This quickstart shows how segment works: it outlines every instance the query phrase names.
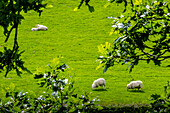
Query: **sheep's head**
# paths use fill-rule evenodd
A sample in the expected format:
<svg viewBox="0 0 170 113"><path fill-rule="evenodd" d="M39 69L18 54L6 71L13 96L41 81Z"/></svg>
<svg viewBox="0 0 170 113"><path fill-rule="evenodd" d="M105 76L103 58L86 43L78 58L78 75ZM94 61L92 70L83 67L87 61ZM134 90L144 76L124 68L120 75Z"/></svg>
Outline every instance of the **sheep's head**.
<svg viewBox="0 0 170 113"><path fill-rule="evenodd" d="M96 86L93 82L92 87L93 91Z"/></svg>
<svg viewBox="0 0 170 113"><path fill-rule="evenodd" d="M39 24L37 24L36 26L38 29L39 25Z"/></svg>
<svg viewBox="0 0 170 113"><path fill-rule="evenodd" d="M131 85L129 84L127 84L127 90L130 89L131 89Z"/></svg>

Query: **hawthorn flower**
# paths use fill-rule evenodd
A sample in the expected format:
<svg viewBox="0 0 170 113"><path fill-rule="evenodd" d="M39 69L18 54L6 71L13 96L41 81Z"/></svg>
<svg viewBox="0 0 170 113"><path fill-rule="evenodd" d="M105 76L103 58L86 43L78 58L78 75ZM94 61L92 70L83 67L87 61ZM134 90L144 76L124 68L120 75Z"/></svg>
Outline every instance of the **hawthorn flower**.
<svg viewBox="0 0 170 113"><path fill-rule="evenodd" d="M66 80L63 80L66 85L68 81L68 80L69 79L64 79Z"/></svg>
<svg viewBox="0 0 170 113"><path fill-rule="evenodd" d="M144 15L139 16L142 18L143 18L146 16Z"/></svg>
<svg viewBox="0 0 170 113"><path fill-rule="evenodd" d="M53 96L57 95L59 93L57 92L53 92L52 95Z"/></svg>
<svg viewBox="0 0 170 113"><path fill-rule="evenodd" d="M118 23L117 26L119 29L124 27L123 23Z"/></svg>
<svg viewBox="0 0 170 113"><path fill-rule="evenodd" d="M112 25L112 27L117 27L117 25Z"/></svg>
<svg viewBox="0 0 170 113"><path fill-rule="evenodd" d="M149 9L151 7L148 5L146 5L146 8Z"/></svg>
<svg viewBox="0 0 170 113"><path fill-rule="evenodd" d="M170 13L167 13L166 16L169 16L170 14Z"/></svg>
<svg viewBox="0 0 170 113"><path fill-rule="evenodd" d="M121 15L120 18L123 18L124 16L125 15Z"/></svg>
<svg viewBox="0 0 170 113"><path fill-rule="evenodd" d="M45 72L43 77L46 78L47 76L47 74Z"/></svg>

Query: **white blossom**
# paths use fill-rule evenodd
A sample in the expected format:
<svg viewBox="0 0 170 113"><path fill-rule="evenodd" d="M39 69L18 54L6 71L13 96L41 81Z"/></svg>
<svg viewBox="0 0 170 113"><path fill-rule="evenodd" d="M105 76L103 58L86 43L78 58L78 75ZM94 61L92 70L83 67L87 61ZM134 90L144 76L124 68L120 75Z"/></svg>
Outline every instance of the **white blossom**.
<svg viewBox="0 0 170 113"><path fill-rule="evenodd" d="M148 5L146 5L146 8L149 9L151 7Z"/></svg>
<svg viewBox="0 0 170 113"><path fill-rule="evenodd" d="M123 18L124 16L125 15L121 15L120 18Z"/></svg>
<svg viewBox="0 0 170 113"><path fill-rule="evenodd" d="M57 95L59 93L57 92L53 92L52 95L53 96Z"/></svg>
<svg viewBox="0 0 170 113"><path fill-rule="evenodd" d="M91 101L95 101L97 99L95 98Z"/></svg>
<svg viewBox="0 0 170 113"><path fill-rule="evenodd" d="M42 96L42 94L39 98L38 96L38 100L41 100Z"/></svg>
<svg viewBox="0 0 170 113"><path fill-rule="evenodd" d="M68 80L69 79L66 79L62 81L66 82L64 83L67 84Z"/></svg>
<svg viewBox="0 0 170 113"><path fill-rule="evenodd" d="M162 26L165 27L166 26L164 22L159 22L164 25Z"/></svg>
<svg viewBox="0 0 170 113"><path fill-rule="evenodd" d="M99 58L103 58L103 56L99 56Z"/></svg>
<svg viewBox="0 0 170 113"><path fill-rule="evenodd" d="M61 90L64 90L63 86L62 88L61 86Z"/></svg>
<svg viewBox="0 0 170 113"><path fill-rule="evenodd" d="M27 104L25 104L24 107L27 107Z"/></svg>
<svg viewBox="0 0 170 113"><path fill-rule="evenodd" d="M170 13L167 13L166 16L169 16L170 14Z"/></svg>
<svg viewBox="0 0 170 113"><path fill-rule="evenodd" d="M144 15L139 16L142 18L143 18L146 16Z"/></svg>
<svg viewBox="0 0 170 113"><path fill-rule="evenodd" d="M57 83L52 84L54 85L55 88L57 85Z"/></svg>
<svg viewBox="0 0 170 113"><path fill-rule="evenodd" d="M54 80L53 78L52 82L56 82L55 78Z"/></svg>
<svg viewBox="0 0 170 113"><path fill-rule="evenodd" d="M47 74L45 72L43 77L46 78L47 76Z"/></svg>
<svg viewBox="0 0 170 113"><path fill-rule="evenodd" d="M123 23L118 23L117 25L119 29L124 27Z"/></svg>
<svg viewBox="0 0 170 113"><path fill-rule="evenodd" d="M100 61L100 64L104 63L102 62L104 61Z"/></svg>
<svg viewBox="0 0 170 113"><path fill-rule="evenodd" d="M154 1L154 3L157 3L157 1Z"/></svg>
<svg viewBox="0 0 170 113"><path fill-rule="evenodd" d="M113 16L109 17L106 18L110 19L115 19L115 17L111 17Z"/></svg>
<svg viewBox="0 0 170 113"><path fill-rule="evenodd" d="M117 27L117 25L112 25L112 27Z"/></svg>
<svg viewBox="0 0 170 113"><path fill-rule="evenodd" d="M144 13L144 14L148 14L150 12L147 11L145 12Z"/></svg>
<svg viewBox="0 0 170 113"><path fill-rule="evenodd" d="M100 99L96 100L99 101L100 101Z"/></svg>

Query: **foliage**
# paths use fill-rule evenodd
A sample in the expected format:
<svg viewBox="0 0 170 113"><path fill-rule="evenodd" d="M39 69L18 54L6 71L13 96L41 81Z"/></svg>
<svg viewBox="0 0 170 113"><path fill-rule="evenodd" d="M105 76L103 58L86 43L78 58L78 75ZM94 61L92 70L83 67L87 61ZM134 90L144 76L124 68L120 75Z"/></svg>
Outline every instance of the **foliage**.
<svg viewBox="0 0 170 113"><path fill-rule="evenodd" d="M4 47L4 52L0 52L0 63L1 61L0 66L0 72L5 68L6 68L6 72L5 76L6 78L7 73L13 69L15 69L18 76L20 76L22 74L22 70L26 71L30 73L32 73L25 67L24 67L23 63L24 65L24 63L20 57L21 55L24 51L23 51L19 53L19 50L13 51L16 53L14 54L13 54L11 49L6 49L8 48Z"/></svg>
<svg viewBox="0 0 170 113"><path fill-rule="evenodd" d="M90 98L90 93L84 93L86 94L80 96L76 94L74 94L74 90L73 86L74 82L70 80L72 78L67 79L66 77L70 76L68 75L64 75L64 72L65 74L68 67L68 66L58 61L61 58L56 58L56 59L52 61L57 61L57 63L52 63L57 65L52 66L48 65L49 70L48 68L44 74L42 71L38 70L35 74L35 79L37 79L40 81L38 82L41 87L45 86L48 90L38 97L29 96L29 92L19 92L15 91L15 88L8 88L12 90L7 90L6 97L10 97L12 99L6 103L5 104L1 103L0 107L0 111L3 112L85 112L89 111L93 112L94 108L94 107L96 108L97 109L102 107L96 107L94 105L94 103L95 99ZM13 83L11 86L14 87Z"/></svg>
<svg viewBox="0 0 170 113"><path fill-rule="evenodd" d="M110 34L116 33L120 36L115 40L113 44L107 43L106 44L99 47L99 51L101 55L98 59L100 62L100 67L105 67L103 72L107 72L106 71L110 66L114 66L115 63L127 64L129 61L130 73L136 64L137 65L142 60L148 62L153 61L155 65L156 65L160 66L162 61L166 59L170 58L169 54L167 54L170 50L170 34L169 36L170 30L170 20L169 22L170 12L169 14L170 9L167 2L164 2L161 0L153 2L144 2L140 1L136 2L133 3L133 7L127 6L128 10L124 13L120 17L116 18L113 17L113 24L112 26L113 28Z"/></svg>
<svg viewBox="0 0 170 113"><path fill-rule="evenodd" d="M81 1L78 7L75 8L74 11L78 11L77 10L81 8L79 7L81 7L84 2L86 6L88 6L90 12L94 12L94 7L89 5L89 1L91 0L81 0Z"/></svg>
<svg viewBox="0 0 170 113"><path fill-rule="evenodd" d="M152 99L150 99L154 102L151 103L152 108L151 106L151 112L157 112L161 113L159 112L169 113L170 111L170 89L169 80L166 86L164 86L164 90L165 96L163 99L161 96L162 95L154 94L151 95Z"/></svg>
<svg viewBox="0 0 170 113"><path fill-rule="evenodd" d="M126 0L107 0L111 3L118 3L116 4L124 3L125 9L123 15L122 15L118 17L117 18L113 17L113 24L112 26L113 28L110 34L119 34L119 37L115 40L113 44L109 44L109 48L107 48L108 46L106 42L106 45L101 45L99 48L101 55L98 59L100 63L98 67L104 67L103 73L105 73L110 66L114 66L116 63L127 64L129 61L130 73L136 64L137 65L142 59L148 63L152 60L156 65L160 66L162 61L166 59L170 58L169 54L167 54L170 50L170 34L169 36L170 30L170 23L169 19L170 15L170 10L169 5L168 7L169 2L163 2L163 0L159 0L153 2L149 0L144 1L142 0L132 0L129 2ZM89 1L89 0L85 2L87 2L86 5ZM84 0L82 0L82 4ZM104 6L108 6L108 3L107 5Z"/></svg>
<svg viewBox="0 0 170 113"><path fill-rule="evenodd" d="M13 49L6 49L6 47L4 48L4 52L1 52L1 56L0 57L4 57L4 54L8 56L8 57L1 60L0 65L1 65L0 69L2 70L6 69L6 71L5 78L7 75L10 70L15 69L19 77L21 73L21 71L17 68L20 68L24 70L27 70L23 65L24 62L14 57L20 57L19 51L19 47L17 39L18 31L18 26L24 18L21 13L23 10L25 14L26 13L28 12L26 11L33 10L39 13L40 16L43 8L47 5L46 4L42 4L43 0L6 0L1 0L0 3L0 26L2 26L4 30L4 35L6 36L5 43L7 42L10 36L11 32L15 29L15 33L14 40Z"/></svg>

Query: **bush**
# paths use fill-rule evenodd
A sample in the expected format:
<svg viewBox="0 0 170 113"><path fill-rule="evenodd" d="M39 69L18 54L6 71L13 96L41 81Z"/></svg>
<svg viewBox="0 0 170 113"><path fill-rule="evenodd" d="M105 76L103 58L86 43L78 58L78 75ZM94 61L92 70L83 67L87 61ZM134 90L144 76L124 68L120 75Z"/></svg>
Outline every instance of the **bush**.
<svg viewBox="0 0 170 113"><path fill-rule="evenodd" d="M165 97L164 98L157 94L153 94L151 95L152 99L150 99L154 102L151 103L152 108L151 106L151 112L162 112L169 113L170 111L170 89L169 80L166 86L164 86Z"/></svg>
<svg viewBox="0 0 170 113"><path fill-rule="evenodd" d="M63 74L67 72L66 71L68 67L67 65L60 63L59 58L57 58L53 60L52 65L48 65L49 68L45 73L39 70L35 73L35 79L39 80L38 84L42 87L46 87L47 89L48 90L41 95L37 97L32 96L27 92L19 92L15 91L14 84L11 85L10 90L7 90L6 95L6 97L10 97L10 100L6 103L1 102L0 107L0 111L3 112L91 112L89 111L94 112L93 110L97 110L99 108L98 107L94 105L95 99L90 98L90 93L85 93L82 95L73 94L75 89L73 87L74 83L71 79L71 77L67 78L70 75Z"/></svg>

